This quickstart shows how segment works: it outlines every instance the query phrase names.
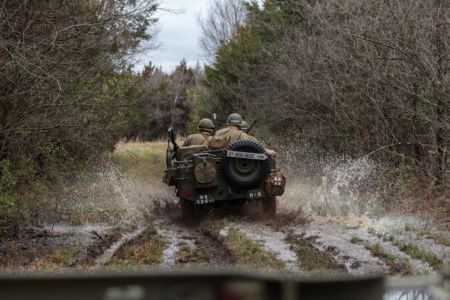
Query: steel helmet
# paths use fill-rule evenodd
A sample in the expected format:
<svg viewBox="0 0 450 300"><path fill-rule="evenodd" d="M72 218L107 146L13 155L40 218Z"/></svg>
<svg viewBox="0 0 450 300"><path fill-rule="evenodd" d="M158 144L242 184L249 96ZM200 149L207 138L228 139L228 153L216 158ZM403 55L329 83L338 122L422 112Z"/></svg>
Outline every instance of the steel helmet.
<svg viewBox="0 0 450 300"><path fill-rule="evenodd" d="M242 122L242 118L239 114L235 113L231 113L233 114L230 114L227 120L227 125L231 125L240 127Z"/></svg>
<svg viewBox="0 0 450 300"><path fill-rule="evenodd" d="M246 132L249 126L247 122L243 120L241 123L241 131Z"/></svg>
<svg viewBox="0 0 450 300"><path fill-rule="evenodd" d="M198 129L201 130L212 132L214 128L213 123L210 119L206 118L204 118L199 122Z"/></svg>

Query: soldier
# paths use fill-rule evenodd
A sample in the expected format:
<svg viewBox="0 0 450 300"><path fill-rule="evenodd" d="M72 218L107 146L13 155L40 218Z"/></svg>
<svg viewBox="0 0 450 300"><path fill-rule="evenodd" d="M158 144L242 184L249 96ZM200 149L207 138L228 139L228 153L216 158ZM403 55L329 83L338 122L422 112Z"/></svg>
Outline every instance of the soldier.
<svg viewBox="0 0 450 300"><path fill-rule="evenodd" d="M227 139L229 145L235 141L243 139L248 139L257 142L255 138L242 131L241 130L242 118L238 113L233 113L228 116L227 122L227 127L220 130L216 132L216 136L220 136ZM271 157L276 157L276 152L272 150L265 149L267 155Z"/></svg>
<svg viewBox="0 0 450 300"><path fill-rule="evenodd" d="M247 139L254 140L256 143L256 140L240 130L242 122L242 118L239 114L235 113L231 113L233 114L230 114L227 120L227 127L217 131L215 136L220 136L225 137L228 141L229 145L230 144L237 140L243 139Z"/></svg>
<svg viewBox="0 0 450 300"><path fill-rule="evenodd" d="M198 127L199 133L190 135L187 137L183 144L183 148L184 146L199 145L206 145L208 149L212 137L211 134L214 129L213 123L210 119L206 118L203 118L199 123Z"/></svg>
<svg viewBox="0 0 450 300"><path fill-rule="evenodd" d="M247 133L248 128L249 126L247 122L243 120L242 119L241 125L241 129L240 127L241 131L244 131L242 132Z"/></svg>

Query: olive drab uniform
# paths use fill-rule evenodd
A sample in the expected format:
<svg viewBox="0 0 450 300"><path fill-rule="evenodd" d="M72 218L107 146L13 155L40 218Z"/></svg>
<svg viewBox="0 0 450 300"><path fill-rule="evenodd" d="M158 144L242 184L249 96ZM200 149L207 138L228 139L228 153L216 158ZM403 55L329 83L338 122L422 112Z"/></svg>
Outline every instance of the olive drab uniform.
<svg viewBox="0 0 450 300"><path fill-rule="evenodd" d="M200 133L196 134L189 135L186 139L183 144L183 147L187 146L198 145L204 145L208 148L210 148L210 146L209 145L212 138L210 132L206 131L200 131Z"/></svg>
<svg viewBox="0 0 450 300"><path fill-rule="evenodd" d="M246 139L252 140L256 142L258 141L253 137L247 134L242 131L237 127L232 125L227 126L227 127L217 131L216 136L224 137L228 140L228 144L230 144L237 140Z"/></svg>

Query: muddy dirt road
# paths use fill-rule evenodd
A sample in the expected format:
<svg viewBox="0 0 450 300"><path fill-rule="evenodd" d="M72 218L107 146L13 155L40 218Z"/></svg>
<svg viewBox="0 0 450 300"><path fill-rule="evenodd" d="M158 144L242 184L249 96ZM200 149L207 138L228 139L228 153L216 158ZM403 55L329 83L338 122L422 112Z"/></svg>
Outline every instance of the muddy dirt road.
<svg viewBox="0 0 450 300"><path fill-rule="evenodd" d="M235 266L245 268L266 268L277 271L293 273L307 273L323 272L344 273L352 275L386 274L391 276L434 275L444 265L448 265L450 257L450 248L444 241L449 240L448 232L437 232L426 229L405 227L400 225L396 227L389 222L389 226L370 222L364 219L354 220L335 218L322 218L315 216L303 216L296 218L291 215L280 214L276 220L270 221L255 216L214 218L207 219L197 225L187 225L181 221L181 217L154 218L157 235L165 241L165 247L163 251L160 266L167 268L197 265L206 266Z"/></svg>
<svg viewBox="0 0 450 300"><path fill-rule="evenodd" d="M262 269L272 272L307 274L323 273L361 275L383 274L397 277L417 275L436 275L443 266L448 266L450 260L449 231L435 229L417 219L402 217L386 217L376 220L363 217L321 217L308 214L298 209L289 211L282 208L275 220L267 220L258 215L259 207L248 206L237 216L218 209L212 211L201 221L196 224L182 222L179 208L175 202L151 214L146 221L138 225L117 227L103 224L75 226L56 225L33 229L32 238L7 241L0 246L3 270L86 269L107 267L118 268L129 267L167 269L198 267L216 268L221 267L235 267L243 269Z"/></svg>

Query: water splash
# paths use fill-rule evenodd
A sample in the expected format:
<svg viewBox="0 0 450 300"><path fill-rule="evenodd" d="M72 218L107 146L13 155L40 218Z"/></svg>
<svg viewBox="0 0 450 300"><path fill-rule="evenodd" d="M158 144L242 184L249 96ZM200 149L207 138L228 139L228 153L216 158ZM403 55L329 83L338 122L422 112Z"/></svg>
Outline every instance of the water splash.
<svg viewBox="0 0 450 300"><path fill-rule="evenodd" d="M149 181L138 180L120 172L112 162L108 162L101 165L95 170L88 174L75 185L69 196L69 200L65 203L64 212L71 223L102 222L139 226L140 224L145 223L147 218L161 201L177 201L172 189L166 186L161 182L160 184Z"/></svg>
<svg viewBox="0 0 450 300"><path fill-rule="evenodd" d="M315 171L321 176L318 178L301 179L301 177L293 177L289 178L287 189L284 196L280 199L280 203L287 202L294 206L301 205L307 212L321 216L339 216L357 217L374 214L380 207L381 197L378 191L378 185L380 182L378 174L379 169L375 163L367 158L363 157L355 159L338 159L332 160L319 171Z"/></svg>

